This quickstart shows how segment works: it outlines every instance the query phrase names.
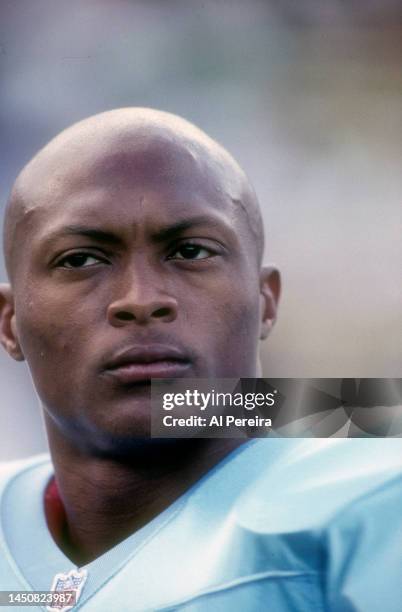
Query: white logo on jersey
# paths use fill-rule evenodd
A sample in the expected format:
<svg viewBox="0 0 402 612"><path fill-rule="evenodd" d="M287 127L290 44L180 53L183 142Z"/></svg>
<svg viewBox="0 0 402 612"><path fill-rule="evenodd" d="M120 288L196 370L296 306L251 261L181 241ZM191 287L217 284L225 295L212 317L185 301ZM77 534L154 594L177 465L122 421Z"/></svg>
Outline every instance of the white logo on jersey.
<svg viewBox="0 0 402 612"><path fill-rule="evenodd" d="M65 612L72 609L78 601L87 578L87 570L72 570L67 573L59 573L55 575L50 590L61 595L65 592L75 592L75 600L72 605L60 598L60 601L54 600L51 606L47 607L48 612Z"/></svg>

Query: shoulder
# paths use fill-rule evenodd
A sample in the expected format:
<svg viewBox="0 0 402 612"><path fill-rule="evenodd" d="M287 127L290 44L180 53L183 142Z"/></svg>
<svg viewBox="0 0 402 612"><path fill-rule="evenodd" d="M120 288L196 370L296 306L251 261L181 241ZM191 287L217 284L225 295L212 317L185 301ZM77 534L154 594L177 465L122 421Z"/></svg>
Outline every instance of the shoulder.
<svg viewBox="0 0 402 612"><path fill-rule="evenodd" d="M397 479L402 473L402 439L320 439L273 441L268 439L257 443L254 453L261 454L266 444L266 458L270 458L269 445L272 441L282 452L276 452L259 474L240 496L237 505L237 512L250 528L271 532L290 532L324 528L339 513L356 505L362 510L370 505L368 501L380 491L379 496L385 498L385 491L389 488L402 490L402 483ZM389 503L394 503L391 495Z"/></svg>
<svg viewBox="0 0 402 612"><path fill-rule="evenodd" d="M325 545L327 552L327 562L325 582L326 598L330 609L335 611L349 609L399 611L402 598L402 559L401 546L402 524L402 474L384 482L352 502L334 517L325 534Z"/></svg>

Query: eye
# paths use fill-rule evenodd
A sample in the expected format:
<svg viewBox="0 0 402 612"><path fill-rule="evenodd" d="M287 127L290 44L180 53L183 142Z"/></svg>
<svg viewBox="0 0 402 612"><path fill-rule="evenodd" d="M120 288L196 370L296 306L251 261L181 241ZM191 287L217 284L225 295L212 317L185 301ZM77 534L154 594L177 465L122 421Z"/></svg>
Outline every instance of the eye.
<svg viewBox="0 0 402 612"><path fill-rule="evenodd" d="M169 259L196 260L200 260L205 259L211 257L216 254L212 250L197 244L186 243L176 248L169 257Z"/></svg>
<svg viewBox="0 0 402 612"><path fill-rule="evenodd" d="M65 257L58 262L58 267L73 269L90 267L103 262L101 258L88 253L81 252L83 253L73 253Z"/></svg>

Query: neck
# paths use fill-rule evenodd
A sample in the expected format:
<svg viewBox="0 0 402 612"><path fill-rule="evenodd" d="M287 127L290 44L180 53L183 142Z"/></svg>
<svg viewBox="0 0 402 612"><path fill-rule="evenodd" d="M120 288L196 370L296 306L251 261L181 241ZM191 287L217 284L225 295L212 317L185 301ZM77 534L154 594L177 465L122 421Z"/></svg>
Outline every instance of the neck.
<svg viewBox="0 0 402 612"><path fill-rule="evenodd" d="M58 543L68 557L78 565L84 565L100 555L145 525L170 505L192 485L236 447L243 443L245 439L209 439L153 440L139 441L138 448L127 457L91 454L78 449L57 430L49 427L48 436L59 493L65 509L66 519L65 537Z"/></svg>

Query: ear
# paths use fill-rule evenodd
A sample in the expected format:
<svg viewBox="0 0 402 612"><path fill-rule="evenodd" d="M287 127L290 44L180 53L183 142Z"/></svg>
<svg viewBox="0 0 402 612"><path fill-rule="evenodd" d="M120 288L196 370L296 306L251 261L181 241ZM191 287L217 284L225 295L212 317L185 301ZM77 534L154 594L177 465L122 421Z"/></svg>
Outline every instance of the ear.
<svg viewBox="0 0 402 612"><path fill-rule="evenodd" d="M264 266L261 271L260 276L260 292L262 305L261 312L261 330L260 339L263 340L267 338L276 320L278 303L280 295L281 283L279 271L275 267L269 266Z"/></svg>
<svg viewBox="0 0 402 612"><path fill-rule="evenodd" d="M0 284L0 342L12 358L18 361L24 361L24 356L19 343L15 318L14 301L13 294L11 288L8 284Z"/></svg>

